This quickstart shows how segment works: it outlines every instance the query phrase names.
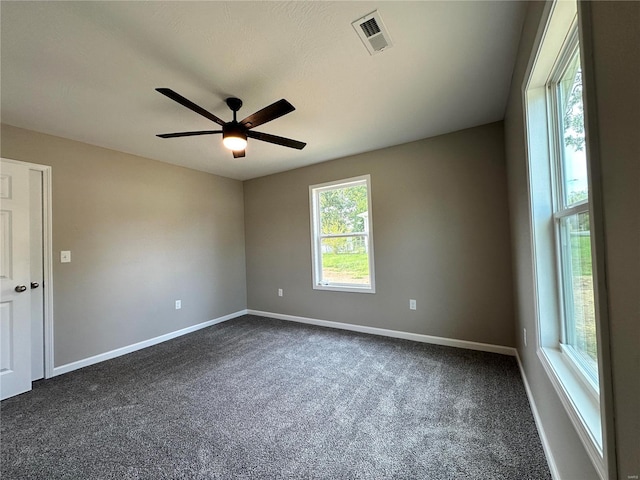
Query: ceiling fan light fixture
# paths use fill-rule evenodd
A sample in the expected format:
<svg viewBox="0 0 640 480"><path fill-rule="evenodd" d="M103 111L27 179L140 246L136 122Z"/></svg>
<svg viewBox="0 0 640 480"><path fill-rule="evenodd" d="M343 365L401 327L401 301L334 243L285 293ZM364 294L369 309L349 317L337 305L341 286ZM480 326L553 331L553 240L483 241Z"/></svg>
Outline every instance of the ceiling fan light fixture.
<svg viewBox="0 0 640 480"><path fill-rule="evenodd" d="M223 142L224 146L230 150L235 151L242 151L246 149L247 143L247 136L245 132L238 128L233 125L230 125L226 128L223 127Z"/></svg>
<svg viewBox="0 0 640 480"><path fill-rule="evenodd" d="M244 138L240 136L230 135L223 138L223 142L224 146L230 150L235 151L240 151L245 150L247 144L246 135Z"/></svg>

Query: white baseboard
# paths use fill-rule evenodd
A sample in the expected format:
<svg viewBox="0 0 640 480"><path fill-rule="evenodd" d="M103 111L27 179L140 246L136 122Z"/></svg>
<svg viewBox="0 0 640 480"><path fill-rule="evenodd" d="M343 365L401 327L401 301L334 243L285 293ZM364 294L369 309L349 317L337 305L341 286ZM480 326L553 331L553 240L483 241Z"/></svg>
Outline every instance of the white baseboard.
<svg viewBox="0 0 640 480"><path fill-rule="evenodd" d="M516 355L516 350L510 347L425 335L380 328L296 316L253 310L245 309L211 320L153 338L53 368L52 374L48 378L63 374L104 361L112 359L141 349L146 348L201 329L248 314L304 323L389 337L405 339L420 342L503 354L512 356Z"/></svg>
<svg viewBox="0 0 640 480"><path fill-rule="evenodd" d="M537 409L535 401L528 383L526 375L517 350L516 348L516 357L523 381L529 402L531 407L535 422L541 441L547 462L549 466L551 474L553 480L561 480L553 454L551 447L548 442L542 422Z"/></svg>
<svg viewBox="0 0 640 480"><path fill-rule="evenodd" d="M399 338L419 342L482 351L502 354L512 356L516 356L516 349L511 347L440 337L366 326L310 318L248 309L246 313L254 315L273 318L290 321L358 332L395 338Z"/></svg>
<svg viewBox="0 0 640 480"><path fill-rule="evenodd" d="M91 365L108 360L167 341L186 334L247 314L246 309L195 325L188 327L140 342L113 350L77 361L53 368L52 377L66 373Z"/></svg>

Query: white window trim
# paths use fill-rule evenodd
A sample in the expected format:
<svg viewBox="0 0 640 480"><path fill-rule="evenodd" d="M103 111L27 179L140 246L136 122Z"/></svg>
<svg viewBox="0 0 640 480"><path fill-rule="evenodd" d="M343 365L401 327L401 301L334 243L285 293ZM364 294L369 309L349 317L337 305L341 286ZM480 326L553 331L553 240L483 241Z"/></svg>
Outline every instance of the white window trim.
<svg viewBox="0 0 640 480"><path fill-rule="evenodd" d="M583 213L589 214L591 210L591 191L587 199L568 206L565 203L566 195L563 169L564 165L564 153L561 145L558 101L557 84L561 79L562 73L579 50L578 28L577 21L574 21L562 46L562 51L556 63L553 67L547 85L552 86L548 90L554 93L547 93L547 114L549 142L552 153L548 161L551 169L553 204L553 212L556 260L555 265L558 285L559 313L561 321L561 341L559 347L566 362L570 364L572 371L578 376L581 383L593 394L593 392L599 405L599 388L597 382L597 374L580 359L578 353L569 343L568 323L574 321L567 318L564 296L563 274L560 260L562 257L561 220L568 217ZM603 445L600 437L599 444Z"/></svg>
<svg viewBox="0 0 640 480"><path fill-rule="evenodd" d="M539 347L537 352L542 365L559 397L587 452L602 479L606 479L603 457L601 417L599 397L594 397L592 390L585 385L582 375L577 375L573 362L569 361L560 348L544 347Z"/></svg>
<svg viewBox="0 0 640 480"><path fill-rule="evenodd" d="M309 186L310 223L311 233L312 277L312 286L314 290L359 293L375 293L374 249L373 240L373 220L371 194L371 179L369 174L353 177ZM355 236L363 236L367 237L369 261L369 270L370 284L361 286L354 284L344 284L340 283L320 284L318 280L321 269L321 247L320 245L321 237L318 231L318 225L316 219L319 218L319 207L317 204L315 192L333 189L340 186L344 187L363 182L367 185L368 218L368 230L366 233L346 234L337 234L336 237Z"/></svg>
<svg viewBox="0 0 640 480"><path fill-rule="evenodd" d="M581 364L580 353L575 350L573 346L564 343L560 343L559 348L563 358L571 369L578 380L583 384L582 386L586 393L589 393L595 405L599 407L600 397L599 385L595 382L593 378L588 375L585 375L580 364Z"/></svg>
<svg viewBox="0 0 640 480"><path fill-rule="evenodd" d="M569 33L577 25L576 1L555 1L546 8L535 42L534 51L526 71L522 88L529 196L529 207L533 261L537 355L601 479L615 478L615 441L612 425L610 374L602 364L609 354L605 343L603 349L602 336L606 334L606 310L595 309L598 332L598 361L600 388L597 393L584 374L575 374L579 371L562 342L561 307L555 257L558 253L553 224L558 221L555 214L552 183L558 180L550 159L550 149L554 147L548 136L547 97L545 90L557 59L557 54L562 50ZM587 147L589 156L598 161L593 145L597 145L597 123L594 116L589 119L587 102L594 99L585 87L585 126L588 130ZM581 5L581 21L588 31L590 19L590 8ZM597 262L593 251L594 288L600 283L596 275L603 264ZM593 188L593 178L589 178L590 199L601 192ZM606 303L606 295L594 292L601 307ZM583 42L590 34L580 30L581 49L585 47ZM592 222L594 207L591 200L588 209ZM583 62L583 80L589 75ZM590 176L598 175L598 170L589 169ZM546 173L540 167L539 163L546 163ZM584 205L577 204L575 210L583 209ZM536 166L531 163L531 158L536 158ZM546 161L540 160L540 155L546 157ZM607 402L600 401L604 394Z"/></svg>

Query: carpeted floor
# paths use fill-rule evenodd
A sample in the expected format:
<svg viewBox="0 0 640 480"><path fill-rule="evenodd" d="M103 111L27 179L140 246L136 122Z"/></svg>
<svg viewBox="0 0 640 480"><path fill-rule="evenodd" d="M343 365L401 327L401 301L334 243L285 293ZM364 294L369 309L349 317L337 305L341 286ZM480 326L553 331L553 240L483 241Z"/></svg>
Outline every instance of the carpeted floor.
<svg viewBox="0 0 640 480"><path fill-rule="evenodd" d="M446 479L551 479L515 359L507 356L404 341L251 316L244 316L147 349L48 380L37 382L33 391L2 402L0 409L1 479L165 479L260 478L381 479L385 478Z"/></svg>

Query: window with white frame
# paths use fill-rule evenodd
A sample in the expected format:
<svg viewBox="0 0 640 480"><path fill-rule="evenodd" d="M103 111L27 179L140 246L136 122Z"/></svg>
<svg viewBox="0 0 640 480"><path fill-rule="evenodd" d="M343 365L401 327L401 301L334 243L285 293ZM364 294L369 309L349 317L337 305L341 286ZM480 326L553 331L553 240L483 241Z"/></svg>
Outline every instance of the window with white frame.
<svg viewBox="0 0 640 480"><path fill-rule="evenodd" d="M309 187L310 197L313 289L371 293L375 293L370 176L366 175Z"/></svg>
<svg viewBox="0 0 640 480"><path fill-rule="evenodd" d="M603 478L605 474L602 419L599 382L599 367L601 360L597 331L598 326L594 287L597 274L592 249L594 242L588 156L584 114L583 79L575 2L554 2L524 84L529 186L537 310L537 350L538 356L594 464Z"/></svg>
<svg viewBox="0 0 640 480"><path fill-rule="evenodd" d="M557 248L557 268L560 286L559 296L562 304L562 349L588 381L596 388L598 383L596 326L592 266L588 179L585 145L584 112L582 89L582 75L579 46L575 32L563 50L563 54L551 77L548 90L549 100L552 107L550 127L553 167L556 181L552 188L554 192L554 226Z"/></svg>

